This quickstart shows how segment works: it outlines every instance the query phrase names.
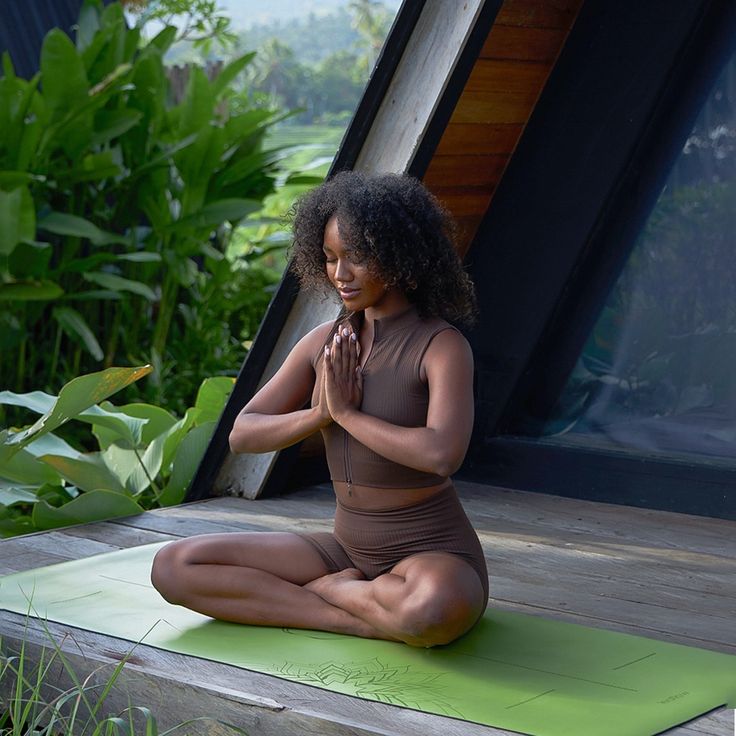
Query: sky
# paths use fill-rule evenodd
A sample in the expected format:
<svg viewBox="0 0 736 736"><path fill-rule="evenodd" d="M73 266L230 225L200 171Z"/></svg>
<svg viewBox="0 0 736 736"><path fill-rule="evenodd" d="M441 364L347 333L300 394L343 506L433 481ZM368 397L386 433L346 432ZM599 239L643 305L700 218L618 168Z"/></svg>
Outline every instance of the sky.
<svg viewBox="0 0 736 736"><path fill-rule="evenodd" d="M340 7L347 7L350 0L217 0L217 6L225 11L232 20L232 24L236 30L246 28L254 24L260 24L278 20L286 20L305 16L312 12L318 15L328 13ZM382 0L385 5L393 10L397 10L402 0Z"/></svg>

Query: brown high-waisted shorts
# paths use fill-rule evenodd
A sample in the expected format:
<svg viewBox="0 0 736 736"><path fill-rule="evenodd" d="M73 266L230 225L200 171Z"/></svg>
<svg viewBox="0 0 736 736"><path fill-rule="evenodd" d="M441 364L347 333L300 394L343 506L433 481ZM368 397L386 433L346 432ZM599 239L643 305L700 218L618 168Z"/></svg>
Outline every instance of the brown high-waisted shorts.
<svg viewBox="0 0 736 736"><path fill-rule="evenodd" d="M463 510L454 485L450 484L422 502L411 506L370 511L353 508L337 501L334 533L320 532L300 535L314 546L331 572L353 567L358 568L369 580L389 571L400 561L419 552L441 551L455 554L470 564L479 576L486 599L489 592L488 577L484 554L476 533Z"/></svg>

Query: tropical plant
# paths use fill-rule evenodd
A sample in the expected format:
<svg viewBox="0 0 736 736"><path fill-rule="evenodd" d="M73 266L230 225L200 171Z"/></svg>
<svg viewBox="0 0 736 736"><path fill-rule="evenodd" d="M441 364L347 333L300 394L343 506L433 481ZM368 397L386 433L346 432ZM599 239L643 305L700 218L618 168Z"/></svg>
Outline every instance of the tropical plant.
<svg viewBox="0 0 736 736"><path fill-rule="evenodd" d="M38 391L22 394L6 391L0 393L0 403L15 405L41 415L35 423L23 429L0 431L0 537L135 514L152 507L180 504L203 455L233 383L233 378L217 377L203 380L194 405L180 419L160 407L139 403L115 406L104 399L151 371L151 365L136 368L114 368L76 378L63 387L57 397ZM100 449L94 452L81 452L64 439L58 431L72 418L88 424Z"/></svg>
<svg viewBox="0 0 736 736"><path fill-rule="evenodd" d="M263 135L278 117L273 110L240 108L232 113L228 103L229 83L251 63L253 53L235 59L211 82L202 69L193 66L182 102L172 104L163 56L177 34L170 26L142 46L140 28L128 29L120 4L86 0L79 19L76 45L58 29L51 30L43 43L39 74L29 81L18 78L6 54L3 58L3 76L0 80L0 303L0 384L20 392L112 364L151 363L161 369L153 386L164 394L165 375L175 375L176 359L167 352L188 330L186 319L196 309L210 309L230 329L226 342L242 353L243 323L253 321L247 313L242 319L208 282L220 285L238 267L223 258L235 224L260 209L262 198L273 190L275 169L282 152L263 150ZM182 408L192 397L169 391L165 398ZM191 290L195 283L201 294L210 287L211 297L204 307ZM269 295L262 295L258 305L259 319ZM256 273L256 288L262 289L264 278ZM189 357L205 354L201 345Z"/></svg>

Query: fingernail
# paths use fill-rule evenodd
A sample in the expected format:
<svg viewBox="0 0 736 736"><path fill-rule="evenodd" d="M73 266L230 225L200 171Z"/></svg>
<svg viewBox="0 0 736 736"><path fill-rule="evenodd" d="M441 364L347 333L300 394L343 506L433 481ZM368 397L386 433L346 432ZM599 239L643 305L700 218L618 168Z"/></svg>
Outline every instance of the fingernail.
<svg viewBox="0 0 736 736"><path fill-rule="evenodd" d="M330 350L328 346L325 346L325 353L328 357L330 353Z"/></svg>
<svg viewBox="0 0 736 736"><path fill-rule="evenodd" d="M342 332L343 336L348 336L349 332L348 328L344 328Z"/></svg>
<svg viewBox="0 0 736 736"><path fill-rule="evenodd" d="M335 341L338 345L339 344L341 343L341 339L340 335L336 335L335 337Z"/></svg>
<svg viewBox="0 0 736 736"><path fill-rule="evenodd" d="M351 339L351 341L355 342L357 341L357 337L355 333L352 333L350 337Z"/></svg>

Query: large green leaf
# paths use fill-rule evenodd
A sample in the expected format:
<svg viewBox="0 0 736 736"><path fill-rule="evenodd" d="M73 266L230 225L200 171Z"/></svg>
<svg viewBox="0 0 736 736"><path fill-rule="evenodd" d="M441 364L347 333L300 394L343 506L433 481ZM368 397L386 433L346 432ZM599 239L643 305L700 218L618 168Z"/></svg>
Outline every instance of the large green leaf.
<svg viewBox="0 0 736 736"><path fill-rule="evenodd" d="M103 490L99 490L82 494L77 498L59 508L54 508L44 501L40 501L34 505L33 514L33 523L38 530L46 530L67 526L129 516L140 513L144 510L132 499L121 494Z"/></svg>
<svg viewBox="0 0 736 736"><path fill-rule="evenodd" d="M165 434L154 439L144 451L128 449L115 444L110 445L102 454L103 459L108 467L125 486L127 491L133 495L138 495L149 487L160 471L165 440Z"/></svg>
<svg viewBox="0 0 736 736"><path fill-rule="evenodd" d="M142 443L148 444L150 433L145 433L145 428L150 418L144 411L132 412L119 409L109 402L102 402L101 406L92 406L77 414L76 419L93 425L93 432L97 433L104 428L109 443L122 440L135 448ZM2 391L0 395L0 404L19 406L39 414L46 414L52 411L57 401L57 397L40 391L19 394L9 391ZM36 455L41 454L36 448L37 440L34 440L32 453ZM48 449L53 454L70 454L53 449ZM151 407L169 417L168 413L156 407ZM160 415L157 419L158 426L163 425ZM175 421L172 417L170 425ZM70 455L75 457L78 452ZM44 439L46 435L38 439Z"/></svg>
<svg viewBox="0 0 736 736"><path fill-rule="evenodd" d="M37 486L47 483L58 483L60 479L58 473L44 463L39 461L35 456L26 449L22 449L0 466L0 477L23 484Z"/></svg>
<svg viewBox="0 0 736 736"><path fill-rule="evenodd" d="M77 458L81 453L61 438L52 433L48 433L31 442L24 451L28 452L37 457L41 455L48 454L58 455L73 458Z"/></svg>
<svg viewBox="0 0 736 736"><path fill-rule="evenodd" d="M200 386L195 402L195 407L199 409L200 413L197 419L197 424L201 424L205 422L218 420L235 383L235 379L231 377L218 376L205 379Z"/></svg>
<svg viewBox="0 0 736 736"><path fill-rule="evenodd" d="M196 212L173 223L170 228L177 231L199 228L214 228L227 221L237 222L248 215L261 209L261 203L255 200L233 198L220 200L208 203Z"/></svg>
<svg viewBox="0 0 736 736"><path fill-rule="evenodd" d="M107 232L102 230L92 223L84 218L59 212L51 212L38 222L38 227L43 230L57 234L89 239L94 245L105 245L117 243L129 245L131 240L125 235Z"/></svg>
<svg viewBox="0 0 736 736"><path fill-rule="evenodd" d="M175 505L183 501L186 491L190 484L203 457L215 428L217 422L207 422L192 429L184 438L179 446L173 465L172 473L168 484L157 500L163 506Z"/></svg>
<svg viewBox="0 0 736 736"><path fill-rule="evenodd" d="M135 381L150 373L153 366L146 365L133 368L110 368L103 371L82 376L75 378L62 388L53 408L38 419L31 427L16 433L0 433L0 463L36 438L53 431L71 419Z"/></svg>
<svg viewBox="0 0 736 736"><path fill-rule="evenodd" d="M63 290L58 284L48 281L31 281L15 282L0 284L0 300L5 301L45 301L57 299L64 294Z"/></svg>
<svg viewBox="0 0 736 736"><path fill-rule="evenodd" d="M89 85L82 60L68 35L56 27L46 35L42 46L40 67L42 76L43 94L53 118L63 117L70 108L85 102L89 92Z"/></svg>
<svg viewBox="0 0 736 736"><path fill-rule="evenodd" d="M4 482L0 481L0 505L7 507L18 503L31 504L37 502L37 497L34 492L34 486L29 486Z"/></svg>
<svg viewBox="0 0 736 736"><path fill-rule="evenodd" d="M115 291L126 291L138 294L152 301L156 301L156 294L144 283L127 279L113 274L102 272L83 273L83 278L89 281L97 284L107 289Z"/></svg>
<svg viewBox="0 0 736 736"><path fill-rule="evenodd" d="M33 240L35 236L35 211L31 194L25 185L9 191L0 190L0 254L9 254L20 242Z"/></svg>
<svg viewBox="0 0 736 736"><path fill-rule="evenodd" d="M139 123L143 116L143 113L137 110L124 109L116 110L105 110L97 111L94 120L95 127L92 138L92 145L96 147L108 143L109 141L122 135Z"/></svg>
<svg viewBox="0 0 736 736"><path fill-rule="evenodd" d="M24 407L29 410L36 413L41 414L51 411L58 397L40 391L36 391L20 394L8 390L0 392L0 404Z"/></svg>
<svg viewBox="0 0 736 736"><path fill-rule="evenodd" d="M94 334L87 323L79 312L69 307L57 307L52 311L52 315L57 321L68 335L85 347L95 360L101 361L105 356Z"/></svg>
<svg viewBox="0 0 736 736"><path fill-rule="evenodd" d="M225 90L229 88L234 79L239 75L256 56L256 52L251 52L233 60L221 69L217 76L211 83L211 90L215 97L219 97Z"/></svg>
<svg viewBox="0 0 736 736"><path fill-rule="evenodd" d="M75 458L53 455L41 455L39 460L47 464L66 480L83 491L91 491L101 489L123 494L126 492L125 483L118 474L117 470L109 467L101 453L86 453Z"/></svg>
<svg viewBox="0 0 736 736"><path fill-rule="evenodd" d="M103 402L100 408L116 412L145 423L143 424L140 435L140 441L135 444L146 446L153 442L155 438L167 432L176 422L176 418L164 409L156 406L142 403L136 403L115 407L108 402ZM119 432L97 423L92 420L93 426L93 432L97 438L101 449L105 449L111 444L119 440L121 436Z"/></svg>
<svg viewBox="0 0 736 736"><path fill-rule="evenodd" d="M68 36L58 28L51 30L46 36L42 45L40 67L41 71L43 97L50 115L51 127L47 128L50 141L55 135L54 124L64 122L63 134L56 137L57 143L73 158L88 144L92 129L92 114L87 108L90 101L87 76L81 56ZM65 124L71 118L75 119L73 127Z"/></svg>

